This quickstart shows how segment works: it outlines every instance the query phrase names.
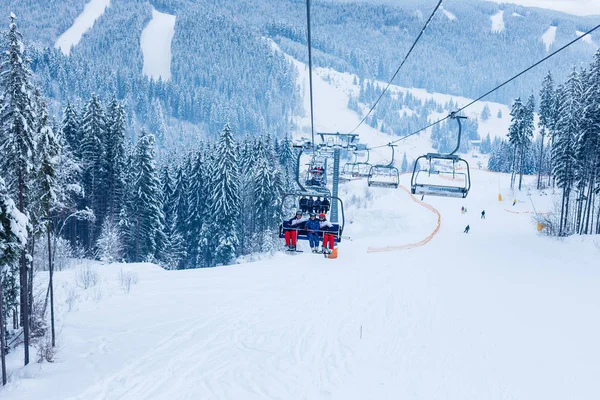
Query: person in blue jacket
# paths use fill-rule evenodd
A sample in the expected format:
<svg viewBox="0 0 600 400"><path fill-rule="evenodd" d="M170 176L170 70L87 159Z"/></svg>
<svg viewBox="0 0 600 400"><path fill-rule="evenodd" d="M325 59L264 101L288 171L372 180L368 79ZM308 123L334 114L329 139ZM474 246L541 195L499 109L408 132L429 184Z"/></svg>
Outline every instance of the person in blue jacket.
<svg viewBox="0 0 600 400"><path fill-rule="evenodd" d="M310 218L305 224L305 228L308 232L308 236L309 242L312 252L318 252L320 238L318 233L320 229L320 222L316 218L316 214L313 212L310 213Z"/></svg>

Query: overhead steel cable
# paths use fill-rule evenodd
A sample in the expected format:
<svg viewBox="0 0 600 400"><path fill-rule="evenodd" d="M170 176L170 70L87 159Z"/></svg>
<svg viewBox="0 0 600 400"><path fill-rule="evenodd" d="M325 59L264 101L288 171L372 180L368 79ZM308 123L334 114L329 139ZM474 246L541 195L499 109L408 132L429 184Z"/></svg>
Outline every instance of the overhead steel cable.
<svg viewBox="0 0 600 400"><path fill-rule="evenodd" d="M373 111L379 102L383 97L404 65L410 55L414 49L431 21L438 10L442 4L443 0L439 0L439 1L433 12L431 14L407 53L404 58L400 65L378 98L363 119L359 123L350 133L351 134L355 132L366 120Z"/></svg>
<svg viewBox="0 0 600 400"><path fill-rule="evenodd" d="M455 115L461 112L506 85L524 74L572 45L600 28L600 24L556 50L519 73L472 101L455 111L454 110ZM370 150L386 147L390 144L393 144L415 135L436 125L452 117L449 115L407 135L401 137L387 144L368 148Z"/></svg>
<svg viewBox="0 0 600 400"><path fill-rule="evenodd" d="M308 51L309 73L309 81L310 101L311 135L311 145L313 149L315 144L314 127L314 118L313 95L313 84L312 61L312 54L311 31L311 22L310 18L311 14L310 7L310 0L306 0L307 24L307 37Z"/></svg>

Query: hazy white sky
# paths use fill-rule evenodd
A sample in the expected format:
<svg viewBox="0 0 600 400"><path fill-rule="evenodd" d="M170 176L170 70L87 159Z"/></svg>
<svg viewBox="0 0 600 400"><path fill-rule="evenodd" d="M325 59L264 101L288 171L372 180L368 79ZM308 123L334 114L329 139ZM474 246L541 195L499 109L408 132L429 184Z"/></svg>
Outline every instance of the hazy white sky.
<svg viewBox="0 0 600 400"><path fill-rule="evenodd" d="M600 0L485 0L488 1L492 1L496 3L510 3L525 6L537 7L551 9L575 15L600 15Z"/></svg>

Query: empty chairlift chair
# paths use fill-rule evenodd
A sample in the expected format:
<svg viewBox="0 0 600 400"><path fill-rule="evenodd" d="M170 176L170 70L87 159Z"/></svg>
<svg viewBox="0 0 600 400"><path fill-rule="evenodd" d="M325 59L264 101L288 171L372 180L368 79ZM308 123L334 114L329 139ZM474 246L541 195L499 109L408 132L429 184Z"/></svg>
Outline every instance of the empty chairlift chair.
<svg viewBox="0 0 600 400"><path fill-rule="evenodd" d="M430 153L418 157L415 161L413 172L411 179L411 193L417 195L429 195L450 197L467 198L471 185L469 163L456 154L460 146L462 128L460 120L467 117L457 116L454 112L449 116L457 121L459 127L457 144L455 149L449 154Z"/></svg>
<svg viewBox="0 0 600 400"><path fill-rule="evenodd" d="M353 154L354 158L353 162L349 162L345 164L340 175L340 180L345 181L355 180L369 177L371 166L369 163L369 151L370 150L366 149L366 159L363 161L358 161L358 156L364 151L355 151Z"/></svg>
<svg viewBox="0 0 600 400"><path fill-rule="evenodd" d="M395 150L396 146L391 143L387 145L391 148L392 153L391 160L388 164L371 165L368 176L368 186L391 188L398 188L399 184L399 170L394 166Z"/></svg>

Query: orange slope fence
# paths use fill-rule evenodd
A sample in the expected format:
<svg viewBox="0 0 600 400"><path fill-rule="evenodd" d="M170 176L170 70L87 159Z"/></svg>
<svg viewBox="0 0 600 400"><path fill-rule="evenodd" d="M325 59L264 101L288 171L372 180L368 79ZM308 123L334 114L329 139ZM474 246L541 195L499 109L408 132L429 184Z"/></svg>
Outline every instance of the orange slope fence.
<svg viewBox="0 0 600 400"><path fill-rule="evenodd" d="M433 239L434 236L439 232L441 225L441 215L437 209L430 205L426 203L421 201L413 195L405 186L399 185L399 188L403 190L410 195L413 201L418 204L430 210L437 215L437 225L433 232L428 236L424 239L418 242L404 245L396 246L390 246L378 248L369 247L366 253L389 252L394 251L407 250L423 246Z"/></svg>

